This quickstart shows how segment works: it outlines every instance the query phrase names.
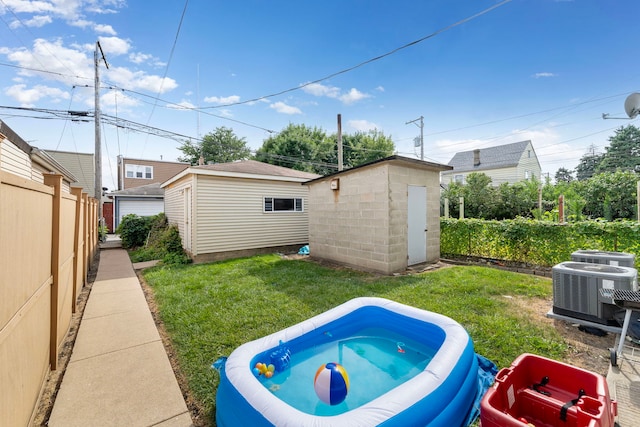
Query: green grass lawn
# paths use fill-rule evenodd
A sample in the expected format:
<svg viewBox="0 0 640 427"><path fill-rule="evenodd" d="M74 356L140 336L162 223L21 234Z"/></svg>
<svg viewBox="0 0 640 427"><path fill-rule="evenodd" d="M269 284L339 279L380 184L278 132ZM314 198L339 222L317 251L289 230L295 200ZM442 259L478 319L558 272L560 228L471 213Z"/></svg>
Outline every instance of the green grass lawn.
<svg viewBox="0 0 640 427"><path fill-rule="evenodd" d="M215 395L219 374L210 366L219 356L227 356L239 345L277 331L302 321L355 297L364 296L377 296L449 316L464 326L473 339L476 351L502 367L507 366L521 353L528 352L562 360L568 348L556 330L517 308L505 295L527 298L546 298L552 295L551 280L484 267L450 267L423 274L390 277L373 275L345 269L333 269L303 260L284 260L274 254L215 263L177 267L158 267L144 271L144 278L154 291L160 314L176 350L181 370L185 374L192 392L201 405L212 424L215 417Z"/></svg>

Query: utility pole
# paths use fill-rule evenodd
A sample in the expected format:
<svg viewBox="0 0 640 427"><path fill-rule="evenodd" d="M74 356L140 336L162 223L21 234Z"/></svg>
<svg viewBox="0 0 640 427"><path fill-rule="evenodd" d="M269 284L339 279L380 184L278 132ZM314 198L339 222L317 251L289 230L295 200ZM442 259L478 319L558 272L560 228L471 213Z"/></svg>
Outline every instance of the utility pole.
<svg viewBox="0 0 640 427"><path fill-rule="evenodd" d="M98 51L100 51L101 58L104 62L107 70L109 67L99 42L97 40L94 55L95 77L94 87L95 86L94 114L95 130L95 184L95 196L98 202L98 220L102 222L102 178L101 155L101 133L99 91L100 87L99 70L99 62Z"/></svg>
<svg viewBox="0 0 640 427"><path fill-rule="evenodd" d="M423 134L424 124L423 120L424 118L425 117L421 116L420 117L414 120L406 122L405 124L410 124L412 123L417 125L420 129L420 145L421 149L420 158L422 160L424 160L424 141ZM419 121L419 125L415 122Z"/></svg>
<svg viewBox="0 0 640 427"><path fill-rule="evenodd" d="M342 171L343 169L343 146L342 141L341 118L341 114L337 114L337 134L338 156L338 171Z"/></svg>

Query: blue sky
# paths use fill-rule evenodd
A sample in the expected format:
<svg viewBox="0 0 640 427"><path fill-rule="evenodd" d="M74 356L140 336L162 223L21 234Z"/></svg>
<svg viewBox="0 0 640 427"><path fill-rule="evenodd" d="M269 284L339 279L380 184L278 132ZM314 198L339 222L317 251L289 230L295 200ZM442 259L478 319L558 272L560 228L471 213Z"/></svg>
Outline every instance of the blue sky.
<svg viewBox="0 0 640 427"><path fill-rule="evenodd" d="M104 115L137 123L138 131L103 123L103 187L116 188L116 155L134 158L174 160L182 153L177 149L183 136L197 138L221 126L230 127L256 150L273 131L278 132L291 123L320 127L329 133L336 132L336 114L341 114L344 133L377 129L392 137L399 154L419 158L419 148L413 147L420 128L407 122L424 115L424 159L446 164L456 152L531 139L544 171L552 176L559 167L573 169L593 144L601 153L617 127L635 122L602 119L602 113L624 118L624 99L640 87L640 59L637 33L640 2L629 0L515 0L504 2L491 0L367 1L220 1L200 0L159 2L108 0L0 0L0 118L22 137L38 148L85 152L94 152L94 123L79 123L29 109L93 111L94 51L99 39L110 68L100 65L101 109ZM305 87L301 86L345 70L428 36L433 36L380 59ZM176 139L139 132L146 125ZM263 98L292 88L285 94Z"/></svg>

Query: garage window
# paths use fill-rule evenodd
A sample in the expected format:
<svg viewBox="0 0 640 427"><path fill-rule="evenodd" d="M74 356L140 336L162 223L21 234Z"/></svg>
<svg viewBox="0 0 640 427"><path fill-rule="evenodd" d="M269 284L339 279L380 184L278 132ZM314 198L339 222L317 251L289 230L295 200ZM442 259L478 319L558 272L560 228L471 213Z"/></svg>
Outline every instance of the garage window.
<svg viewBox="0 0 640 427"><path fill-rule="evenodd" d="M144 165L126 164L125 169L126 178L147 179L153 179L153 166Z"/></svg>
<svg viewBox="0 0 640 427"><path fill-rule="evenodd" d="M294 198L272 197L264 197L264 212L303 212L303 203L302 198Z"/></svg>

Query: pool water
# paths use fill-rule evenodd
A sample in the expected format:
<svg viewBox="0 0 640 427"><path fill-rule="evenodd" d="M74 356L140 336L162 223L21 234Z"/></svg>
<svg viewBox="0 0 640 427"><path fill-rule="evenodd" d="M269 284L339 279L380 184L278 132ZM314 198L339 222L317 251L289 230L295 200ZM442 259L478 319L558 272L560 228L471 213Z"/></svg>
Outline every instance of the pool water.
<svg viewBox="0 0 640 427"><path fill-rule="evenodd" d="M367 328L354 336L335 340L293 353L291 357L290 367L282 372L277 372L270 380L260 376L261 383L277 397L298 410L314 415L328 416L344 413L367 403L380 396L422 372L432 358L436 351L410 339L401 337L385 329L375 328ZM337 362L344 367L349 377L350 387L346 398L342 403L332 406L324 403L316 396L314 388L314 379L317 368L329 362Z"/></svg>

